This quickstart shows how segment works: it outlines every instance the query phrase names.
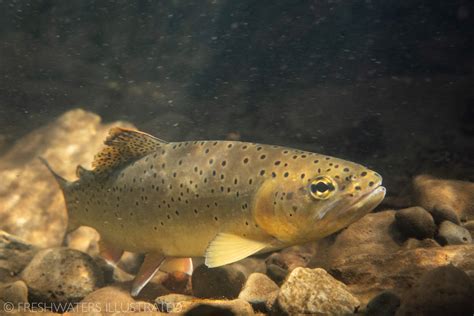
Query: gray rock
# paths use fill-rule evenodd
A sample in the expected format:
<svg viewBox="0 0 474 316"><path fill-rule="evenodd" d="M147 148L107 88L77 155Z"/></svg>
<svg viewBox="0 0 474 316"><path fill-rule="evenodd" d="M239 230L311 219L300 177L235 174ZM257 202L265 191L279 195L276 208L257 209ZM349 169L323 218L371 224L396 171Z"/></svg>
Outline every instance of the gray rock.
<svg viewBox="0 0 474 316"><path fill-rule="evenodd" d="M355 312L360 305L359 300L352 295L344 284L336 280L323 269L295 268L289 275L281 287L277 300L279 309L286 314L315 314L336 315L351 314Z"/></svg>
<svg viewBox="0 0 474 316"><path fill-rule="evenodd" d="M0 269L3 273L0 273L0 282L6 282L11 281L10 277L19 273L31 260L38 250L37 247L23 240L4 231L0 231Z"/></svg>
<svg viewBox="0 0 474 316"><path fill-rule="evenodd" d="M59 303L80 301L84 297L98 288L103 285L103 278L102 271L92 258L86 254L76 250L65 248L52 248L39 251L28 265L23 271L21 275L28 286L31 301L36 302Z"/></svg>
<svg viewBox="0 0 474 316"><path fill-rule="evenodd" d="M436 206L430 210L430 212L434 220L437 225L441 224L444 221L450 221L456 224L460 224L460 221L458 215L455 211L448 207L442 207Z"/></svg>
<svg viewBox="0 0 474 316"><path fill-rule="evenodd" d="M28 289L26 285L23 281L19 280L8 284L4 284L0 285L0 309L2 304L6 303L13 304L13 306L18 306L19 304L23 304L28 302ZM0 311L4 311L1 308Z"/></svg>
<svg viewBox="0 0 474 316"><path fill-rule="evenodd" d="M472 315L474 312L474 301L473 299L474 287L472 282L466 273L451 265L447 265L427 272L419 279L412 289L407 292L402 298L402 303L396 314L397 316L408 315Z"/></svg>
<svg viewBox="0 0 474 316"><path fill-rule="evenodd" d="M252 273L248 278L243 288L238 297L240 299L242 299L250 303L256 311L267 312L271 310L274 303L277 297L279 289L278 285L274 282L267 276L261 273Z"/></svg>
<svg viewBox="0 0 474 316"><path fill-rule="evenodd" d="M429 238L433 238L436 231L436 226L432 216L429 212L424 209L420 207L412 207L400 210L395 213L395 220L396 224L399 229L404 235L407 238L413 237L419 239Z"/></svg>
<svg viewBox="0 0 474 316"><path fill-rule="evenodd" d="M447 245L468 244L472 243L472 237L469 231L465 228L461 226L455 224L449 221L445 221L440 224L438 235L438 239L441 245Z"/></svg>
<svg viewBox="0 0 474 316"><path fill-rule="evenodd" d="M237 298L246 280L246 276L240 267L232 264L210 269L206 265L201 265L196 268L192 275L192 283L193 293L196 297L205 298L226 298L230 299Z"/></svg>
<svg viewBox="0 0 474 316"><path fill-rule="evenodd" d="M400 299L398 295L390 291L384 291L378 295L373 298L367 305L365 313L366 316L393 316L396 312L400 305Z"/></svg>
<svg viewBox="0 0 474 316"><path fill-rule="evenodd" d="M470 232L471 236L474 236L474 220L470 221L468 221L463 224L463 227L467 229Z"/></svg>
<svg viewBox="0 0 474 316"><path fill-rule="evenodd" d="M267 275L277 284L281 285L285 279L288 274L288 270L279 266L280 265L274 264L268 264L267 267Z"/></svg>
<svg viewBox="0 0 474 316"><path fill-rule="evenodd" d="M285 249L279 252L276 252L267 257L265 261L269 275L273 280L279 284L282 282L288 273L297 267L306 267L310 261L314 253L313 248L306 246L294 246Z"/></svg>

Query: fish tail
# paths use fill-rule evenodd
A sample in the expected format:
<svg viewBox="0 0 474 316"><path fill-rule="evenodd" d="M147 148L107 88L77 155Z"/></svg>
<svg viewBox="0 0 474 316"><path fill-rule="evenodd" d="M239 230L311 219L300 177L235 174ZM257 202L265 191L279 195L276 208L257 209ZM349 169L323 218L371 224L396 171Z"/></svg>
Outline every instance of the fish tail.
<svg viewBox="0 0 474 316"><path fill-rule="evenodd" d="M66 207L69 211L68 203L67 195L68 189L71 183L67 180L54 171L54 170L50 165L47 160L42 157L38 157L38 158L46 167L51 173L54 177L56 181L59 185L64 196L66 203ZM67 231L68 233L75 230L76 229L80 226L71 215L72 215L68 210L68 224Z"/></svg>

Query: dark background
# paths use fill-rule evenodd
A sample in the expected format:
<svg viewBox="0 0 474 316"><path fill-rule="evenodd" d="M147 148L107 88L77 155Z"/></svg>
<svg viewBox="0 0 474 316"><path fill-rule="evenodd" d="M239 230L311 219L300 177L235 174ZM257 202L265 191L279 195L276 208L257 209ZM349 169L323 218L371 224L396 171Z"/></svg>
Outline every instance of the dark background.
<svg viewBox="0 0 474 316"><path fill-rule="evenodd" d="M78 1L0 1L0 153L5 151L20 137L70 109L79 107L98 113L105 121L128 120L147 132L171 141L238 137L242 140L284 145L332 155L368 165L383 174L390 195L403 190L414 175L425 172L444 177L474 181L474 6L472 1L397 0L373 1L289 1Z"/></svg>

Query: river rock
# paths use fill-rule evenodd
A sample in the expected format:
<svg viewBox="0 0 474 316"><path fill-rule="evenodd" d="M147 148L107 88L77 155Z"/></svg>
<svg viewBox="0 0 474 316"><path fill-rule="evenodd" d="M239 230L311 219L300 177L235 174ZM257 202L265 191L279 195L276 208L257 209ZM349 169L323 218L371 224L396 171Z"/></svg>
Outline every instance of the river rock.
<svg viewBox="0 0 474 316"><path fill-rule="evenodd" d="M413 237L419 239L429 238L433 238L436 231L436 227L435 223L431 214L424 209L420 207L411 207L404 209L400 210L395 213L395 221L399 229L404 235L407 238Z"/></svg>
<svg viewBox="0 0 474 316"><path fill-rule="evenodd" d="M233 264L213 268L209 268L205 265L201 265L196 268L192 275L192 283L193 293L196 297L205 298L237 298L246 280L246 275L239 267Z"/></svg>
<svg viewBox="0 0 474 316"><path fill-rule="evenodd" d="M249 303L243 300L239 299L232 300L189 300L181 302L172 312L182 313L187 316L212 316L216 315L223 316L230 315L247 316L254 315L254 311Z"/></svg>
<svg viewBox="0 0 474 316"><path fill-rule="evenodd" d="M306 267L310 261L314 254L314 247L306 246L296 246L290 247L278 252L272 254L265 260L267 273L274 282L281 284L284 280L288 273L297 267Z"/></svg>
<svg viewBox="0 0 474 316"><path fill-rule="evenodd" d="M38 250L37 247L23 240L4 231L0 231L0 282L5 282L12 281L11 277L18 274L31 260Z"/></svg>
<svg viewBox="0 0 474 316"><path fill-rule="evenodd" d="M440 247L408 249L389 254L383 254L379 255L371 254L362 254L351 256L341 257L328 272L336 278L346 284L350 291L360 300L363 305L382 291L389 290L401 296L414 285L421 276L426 272L441 266L452 264L466 272L474 271L474 244L460 245Z"/></svg>
<svg viewBox="0 0 474 316"><path fill-rule="evenodd" d="M79 301L87 295L103 285L103 278L102 271L92 258L86 254L76 250L65 248L51 248L39 251L28 265L23 271L21 275L28 286L31 301L36 302L56 303L75 302Z"/></svg>
<svg viewBox="0 0 474 316"><path fill-rule="evenodd" d="M83 226L70 233L66 237L66 246L69 248L78 250L86 253L94 257L95 256L99 255L99 247L98 242L99 244L100 237L99 233L94 229L90 227Z"/></svg>
<svg viewBox="0 0 474 316"><path fill-rule="evenodd" d="M71 312L78 313L78 312L95 313L100 312L104 314L106 313L125 314L133 312L155 312L156 310L155 306L147 302L139 301L134 300L127 289L119 286L108 286L97 290L87 295Z"/></svg>
<svg viewBox="0 0 474 316"><path fill-rule="evenodd" d="M351 314L355 312L360 305L360 301L351 294L343 283L336 280L323 269L295 268L289 275L281 287L277 300L278 308L283 313L292 315L300 313L303 314L313 314L336 315Z"/></svg>
<svg viewBox="0 0 474 316"><path fill-rule="evenodd" d="M437 208L452 211L456 213L458 218L464 220L474 219L474 183L464 181L440 179L427 175L420 175L414 178L413 182L416 204L421 206L427 210L430 211Z"/></svg>
<svg viewBox="0 0 474 316"><path fill-rule="evenodd" d="M17 307L20 304L24 304L28 302L28 289L26 285L23 281L19 280L14 282L6 284L0 284L0 311L3 311L2 304L7 303L12 304Z"/></svg>
<svg viewBox="0 0 474 316"><path fill-rule="evenodd" d="M465 228L461 226L455 224L449 221L445 221L440 224L437 238L442 245L468 244L472 243L472 237L469 231Z"/></svg>
<svg viewBox="0 0 474 316"><path fill-rule="evenodd" d="M430 210L430 212L434 220L437 225L441 224L444 221L450 221L456 224L460 224L460 220L457 213L453 210L449 208L436 206Z"/></svg>
<svg viewBox="0 0 474 316"><path fill-rule="evenodd" d="M402 299L402 303L396 314L397 316L412 315L428 315L432 316L441 315L472 315L474 312L474 299L473 301L474 286L472 281L465 272L451 265L447 265L427 272L414 284L413 288L406 292Z"/></svg>
<svg viewBox="0 0 474 316"><path fill-rule="evenodd" d="M278 285L274 282L267 276L261 273L252 273L248 278L243 288L238 297L239 299L243 299L251 304L255 310L263 312L269 312L272 308L273 304L277 297L279 289Z"/></svg>
<svg viewBox="0 0 474 316"><path fill-rule="evenodd" d="M131 127L130 123L120 122L115 122L111 124L101 124L100 116L78 109L67 112L47 125L38 129L19 139L5 154L0 157L0 223L0 228L29 242L44 247L61 246L67 223L67 216L63 196L54 178L37 158L41 156L47 159L59 174L70 180L74 180L76 167L79 163L89 168L94 155L99 151L110 127L118 125L126 127Z"/></svg>
<svg viewBox="0 0 474 316"><path fill-rule="evenodd" d="M369 316L393 316L396 312L400 305L400 300L399 296L394 293L390 291L384 291L373 298L368 304L364 315Z"/></svg>
<svg viewBox="0 0 474 316"><path fill-rule="evenodd" d="M403 249L427 248L435 247L439 247L441 246L436 240L429 238L423 239L421 240L413 238L408 238L403 244Z"/></svg>
<svg viewBox="0 0 474 316"><path fill-rule="evenodd" d="M209 268L203 264L198 266L194 271L192 275L192 289L194 296L202 298L225 298L230 299L237 298L247 278L251 273L255 272L266 273L266 267L263 260L256 258L247 258L238 262L215 268Z"/></svg>
<svg viewBox="0 0 474 316"><path fill-rule="evenodd" d="M366 215L346 228L336 236L334 243L328 243L328 250L321 249L320 252L327 252L327 256L315 256L311 264L309 264L310 267L319 266L329 268L339 261L344 261L348 258L361 255L388 255L394 253L399 250L402 242L401 234L395 224L395 211L390 210L376 213L371 213Z"/></svg>
<svg viewBox="0 0 474 316"><path fill-rule="evenodd" d="M470 220L472 221L468 221L463 224L463 227L467 229L470 233L472 238L473 235L474 237L474 220Z"/></svg>
<svg viewBox="0 0 474 316"><path fill-rule="evenodd" d="M196 300L196 298L192 296L180 294L176 294L172 293L174 294L169 294L157 297L155 300L155 305L159 311L168 313L174 311L172 310L176 310L180 309L179 306L183 307L182 306L181 302L193 300Z"/></svg>

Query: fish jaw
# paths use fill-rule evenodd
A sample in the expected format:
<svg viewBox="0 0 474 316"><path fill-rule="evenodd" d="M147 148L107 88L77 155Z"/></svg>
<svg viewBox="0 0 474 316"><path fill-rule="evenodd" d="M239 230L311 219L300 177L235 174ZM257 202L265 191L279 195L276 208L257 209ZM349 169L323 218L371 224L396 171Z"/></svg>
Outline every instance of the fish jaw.
<svg viewBox="0 0 474 316"><path fill-rule="evenodd" d="M384 199L386 192L386 188L380 185L370 191L360 195L338 203L328 210L321 216L319 216L320 214L314 218L313 227L306 233L313 240L317 240L328 236L346 227L355 222L376 208Z"/></svg>

